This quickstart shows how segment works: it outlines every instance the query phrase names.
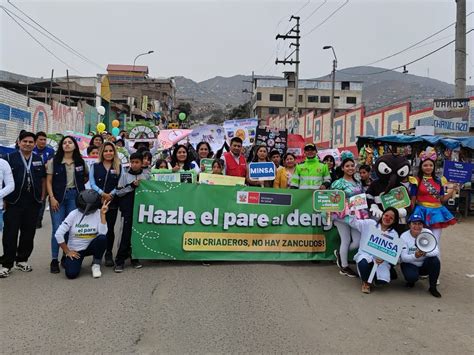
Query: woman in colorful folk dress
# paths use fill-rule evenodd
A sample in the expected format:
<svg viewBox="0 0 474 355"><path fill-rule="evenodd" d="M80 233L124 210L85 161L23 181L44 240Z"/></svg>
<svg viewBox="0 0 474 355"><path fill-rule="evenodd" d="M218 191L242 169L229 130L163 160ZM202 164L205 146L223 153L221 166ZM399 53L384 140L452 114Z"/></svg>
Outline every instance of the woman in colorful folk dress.
<svg viewBox="0 0 474 355"><path fill-rule="evenodd" d="M452 197L454 193L454 189L445 194L445 188L447 181L444 177L438 178L435 174L435 164L437 157L436 152L432 149L428 149L420 154L421 161L417 177L410 177L410 194L412 202L414 206L413 214L422 216L426 226L431 230L439 243L442 231L445 228L456 223L456 220L451 213L443 204Z"/></svg>
<svg viewBox="0 0 474 355"><path fill-rule="evenodd" d="M352 153L346 151L341 154L342 161L340 167L340 171L343 176L332 183L331 189L344 191L346 198L346 206L343 212L333 214L334 222L339 234L341 243L339 250L334 250L337 264L340 269L340 274L350 277L357 277L357 274L349 267L348 260L348 255L350 250L358 249L361 236L360 232L356 228L349 226L349 214L351 207L348 202L349 198L364 192L362 184L353 177L356 171L355 162ZM356 210L356 217L360 219L368 218L368 214L367 210Z"/></svg>

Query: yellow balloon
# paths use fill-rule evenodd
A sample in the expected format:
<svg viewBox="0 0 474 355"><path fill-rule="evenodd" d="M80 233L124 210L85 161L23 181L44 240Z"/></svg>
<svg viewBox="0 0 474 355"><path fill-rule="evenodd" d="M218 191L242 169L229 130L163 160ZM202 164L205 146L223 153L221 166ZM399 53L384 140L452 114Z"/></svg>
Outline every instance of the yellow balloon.
<svg viewBox="0 0 474 355"><path fill-rule="evenodd" d="M98 123L96 128L97 128L98 133L101 133L106 129L106 125L105 124L101 122L102 123Z"/></svg>
<svg viewBox="0 0 474 355"><path fill-rule="evenodd" d="M114 120L112 121L112 125L115 129L115 127L119 127L120 125L120 121L118 120Z"/></svg>

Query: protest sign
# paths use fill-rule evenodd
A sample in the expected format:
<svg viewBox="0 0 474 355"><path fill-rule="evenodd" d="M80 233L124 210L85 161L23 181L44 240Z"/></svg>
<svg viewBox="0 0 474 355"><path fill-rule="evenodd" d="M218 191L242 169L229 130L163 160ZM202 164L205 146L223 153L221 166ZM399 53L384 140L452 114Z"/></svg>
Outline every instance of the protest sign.
<svg viewBox="0 0 474 355"><path fill-rule="evenodd" d="M200 164L204 166L205 170L204 171L211 173L212 171L212 164L214 160L214 159L209 158L205 158L200 160Z"/></svg>
<svg viewBox="0 0 474 355"><path fill-rule="evenodd" d="M363 235L361 239L360 246L361 250L377 258L379 258L392 264L396 265L401 254L403 243L403 239L396 237L394 238L388 234L375 227L371 227L369 235Z"/></svg>
<svg viewBox="0 0 474 355"><path fill-rule="evenodd" d="M253 180L266 181L275 180L276 168L274 162L253 162L249 164L249 178Z"/></svg>
<svg viewBox="0 0 474 355"><path fill-rule="evenodd" d="M434 99L433 104L433 113L435 133L452 132L469 132L469 114L470 110L469 105L470 100L468 99Z"/></svg>
<svg viewBox="0 0 474 355"><path fill-rule="evenodd" d="M468 163L457 162L445 160L444 163L444 169L443 174L446 179L450 182L463 184L469 182L471 182L474 164Z"/></svg>
<svg viewBox="0 0 474 355"><path fill-rule="evenodd" d="M256 146L265 145L270 153L273 150L278 150L283 158L283 156L287 150L287 137L288 135L287 130L282 130L266 127L264 128L258 127L256 131Z"/></svg>
<svg viewBox="0 0 474 355"><path fill-rule="evenodd" d="M350 204L352 210L360 210L367 209L368 207L368 205L365 192L361 194L358 194L353 196L349 198L349 206Z"/></svg>
<svg viewBox="0 0 474 355"><path fill-rule="evenodd" d="M199 183L203 184L216 185L234 186L239 185L245 185L245 178L241 177L230 176L215 174L214 174L203 173L199 174Z"/></svg>
<svg viewBox="0 0 474 355"><path fill-rule="evenodd" d="M145 141L143 142L150 141L156 139L156 135L157 129L155 125L151 122L145 121L134 121L126 123L126 129L128 132L128 139L136 141Z"/></svg>
<svg viewBox="0 0 474 355"><path fill-rule="evenodd" d="M225 139L225 132L223 127L218 125L202 125L204 126L199 126L193 129L192 133L188 136L191 144L196 148L198 143L203 142L207 142L211 147L214 153L218 150L224 145Z"/></svg>
<svg viewBox="0 0 474 355"><path fill-rule="evenodd" d="M85 152L90 144L90 141L92 137L88 135L76 132L70 131L66 131L65 134L67 136L72 136L76 141L78 143L79 149L81 152Z"/></svg>
<svg viewBox="0 0 474 355"><path fill-rule="evenodd" d="M324 157L328 155L333 156L335 160L336 165L337 167L340 163L340 153L339 149L335 148L336 149L326 149L318 150L318 152L317 154L320 161L323 161Z"/></svg>
<svg viewBox="0 0 474 355"><path fill-rule="evenodd" d="M390 190L387 194L381 194L381 200L384 210L389 207L400 208L405 208L410 206L410 198L406 189L403 185Z"/></svg>
<svg viewBox="0 0 474 355"><path fill-rule="evenodd" d="M338 190L316 190L313 194L313 208L315 211L328 212L340 212L344 211L345 207L345 195L344 191Z"/></svg>
<svg viewBox="0 0 474 355"><path fill-rule="evenodd" d="M136 190L133 221L132 252L135 259L202 260L334 260L333 250L338 247L339 240L335 228L326 224L321 215L312 211L310 190L289 190L265 189L241 186L229 186L182 184L148 181L143 181Z"/></svg>
<svg viewBox="0 0 474 355"><path fill-rule="evenodd" d="M168 169L151 169L151 179L155 181L171 182L176 183L196 183L196 174L193 170L173 172L172 170Z"/></svg>
<svg viewBox="0 0 474 355"><path fill-rule="evenodd" d="M234 137L238 137L242 139L244 146L250 146L254 144L256 135L256 130L258 123L258 118L249 118L247 119L243 119L229 120L224 122L223 126L228 140L232 139Z"/></svg>
<svg viewBox="0 0 474 355"><path fill-rule="evenodd" d="M159 133L158 139L162 148L167 149L171 148L173 145L179 142L187 137L192 131L193 130L185 129L171 129L169 130L161 130Z"/></svg>

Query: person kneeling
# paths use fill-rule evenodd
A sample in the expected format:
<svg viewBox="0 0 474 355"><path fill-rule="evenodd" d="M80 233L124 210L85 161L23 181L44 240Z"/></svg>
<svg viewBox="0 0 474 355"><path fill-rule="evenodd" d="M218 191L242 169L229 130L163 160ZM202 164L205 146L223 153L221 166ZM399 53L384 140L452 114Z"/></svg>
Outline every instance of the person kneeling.
<svg viewBox="0 0 474 355"><path fill-rule="evenodd" d="M92 271L92 275L95 279L101 277L100 263L107 246L107 226L106 215L110 201L106 201L101 205L101 198L99 194L93 190L84 190L76 197L76 209L69 213L56 232L55 237L59 245L66 256L63 266L67 278L74 279L79 275L84 257L91 255L93 256ZM69 232L69 239L67 245L65 241L65 235Z"/></svg>
<svg viewBox="0 0 474 355"><path fill-rule="evenodd" d="M419 279L420 275L428 275L429 279L429 292L435 297L440 298L441 296L437 289L436 285L440 272L440 267L439 250L438 245L430 252L426 253L418 249L416 243L417 237L423 232L432 233L429 229L423 228L423 216L414 213L409 220L409 230L400 235L404 242L401 255L401 269L407 283L407 287L412 288Z"/></svg>

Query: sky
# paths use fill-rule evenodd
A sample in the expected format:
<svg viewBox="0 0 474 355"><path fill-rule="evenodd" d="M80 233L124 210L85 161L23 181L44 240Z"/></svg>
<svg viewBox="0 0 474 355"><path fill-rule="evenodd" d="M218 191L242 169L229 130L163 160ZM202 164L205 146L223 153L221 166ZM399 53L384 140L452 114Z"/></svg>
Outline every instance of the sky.
<svg viewBox="0 0 474 355"><path fill-rule="evenodd" d="M60 59L49 53L27 34L1 8L0 27L0 69L35 77L49 77L53 68L56 76L65 76L67 68L70 75L92 76L105 72L106 64L132 64L138 54L153 50L154 54L138 57L136 65L148 65L151 77L185 76L199 82L217 76L227 77L239 74L280 75L284 71L292 71L294 67L274 64L276 57L281 59L290 54L289 41L275 40L276 33L285 34L291 27L289 20L291 14L301 16L300 78L313 78L328 74L331 70L333 56L331 51L321 49L326 45L333 45L337 56L339 69L368 64L404 49L455 22L456 16L455 0L428 1L424 0L373 1L355 0L329 0L275 1L256 0L172 1L76 1L72 0L48 1L31 0L27 1L10 0L15 5L93 64L71 53L34 30L13 15L38 41ZM407 67L410 74L430 77L450 83L454 83L454 43L428 57ZM373 65L385 68L392 68L405 64L430 52L454 39L455 27L451 27L410 50ZM467 83L472 86L474 73L474 31L467 35ZM5 0L0 0L3 7L27 20L21 13ZM474 28L474 14L467 17L467 30ZM473 1L467 0L467 14L474 10Z"/></svg>

